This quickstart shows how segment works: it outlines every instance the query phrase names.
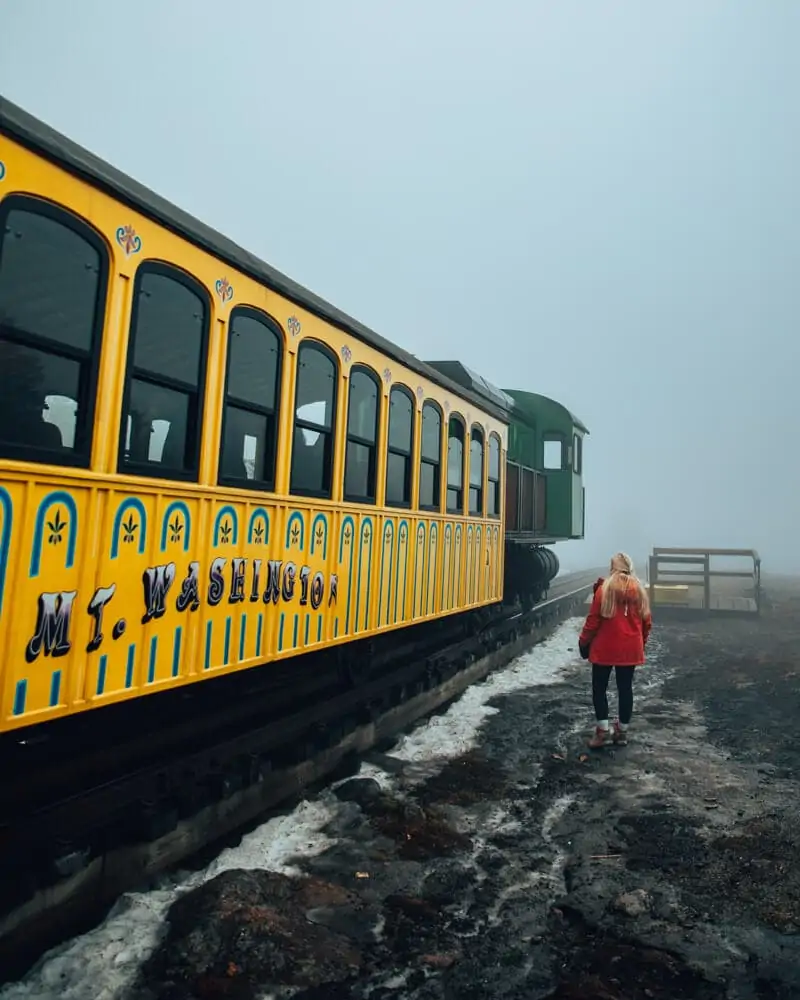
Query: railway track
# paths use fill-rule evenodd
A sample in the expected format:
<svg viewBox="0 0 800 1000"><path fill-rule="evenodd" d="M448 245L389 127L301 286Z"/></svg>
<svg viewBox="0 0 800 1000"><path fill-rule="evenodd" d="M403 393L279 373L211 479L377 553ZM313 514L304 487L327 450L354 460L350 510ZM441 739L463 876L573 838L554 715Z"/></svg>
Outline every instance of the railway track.
<svg viewBox="0 0 800 1000"><path fill-rule="evenodd" d="M95 785L69 789L67 794L19 814L19 821L3 830L2 853L15 861L14 881L5 880L4 904L0 912L0 982L17 977L48 947L91 926L118 896L261 817L264 813L322 782L356 772L363 754L388 742L545 637L562 619L583 611L596 571L567 574L553 582L548 598L526 612L507 609L468 636L435 649L425 648L418 659L353 685L353 689L262 725L240 719L200 744L195 740L181 751ZM43 855L35 847L43 832L58 829L60 850ZM120 803L135 804L135 810L120 809Z"/></svg>

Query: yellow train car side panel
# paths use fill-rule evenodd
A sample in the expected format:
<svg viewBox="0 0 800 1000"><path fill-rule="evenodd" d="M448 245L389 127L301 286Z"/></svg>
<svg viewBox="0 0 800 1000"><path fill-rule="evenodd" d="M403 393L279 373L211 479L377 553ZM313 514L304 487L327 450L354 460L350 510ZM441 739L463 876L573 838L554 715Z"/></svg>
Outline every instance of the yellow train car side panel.
<svg viewBox="0 0 800 1000"><path fill-rule="evenodd" d="M425 401L435 402L441 412L442 472L447 468L447 413L464 402L441 386L392 362L376 349L315 316L110 196L15 143L2 141L7 172L0 199L11 193L46 199L85 220L107 246L108 276L90 468L72 469L3 459L0 471L0 730L12 729L190 683L323 647L499 600L502 595L503 521L384 506L389 403L392 387L403 386L413 400L412 494L419 484L421 416ZM156 260L180 269L206 290L208 310L207 368L197 482L189 483L118 473L118 456L134 284L139 267ZM282 331L276 470L273 492L217 486L230 314L243 304L273 318ZM298 352L309 339L325 345L338 362L331 499L309 500L289 495ZM342 502L349 372L356 363L376 373L381 390L376 503L359 505ZM492 432L505 444L506 426L486 415L484 446Z"/></svg>

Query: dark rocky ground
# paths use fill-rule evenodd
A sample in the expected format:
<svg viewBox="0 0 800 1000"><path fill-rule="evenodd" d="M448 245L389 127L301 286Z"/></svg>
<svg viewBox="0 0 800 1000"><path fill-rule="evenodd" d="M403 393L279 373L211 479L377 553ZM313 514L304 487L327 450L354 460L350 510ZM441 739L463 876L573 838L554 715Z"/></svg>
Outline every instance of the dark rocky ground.
<svg viewBox="0 0 800 1000"><path fill-rule="evenodd" d="M416 1000L645 1000L798 1000L800 991L800 802L794 757L800 731L800 580L766 580L767 602L760 620L711 620L655 625L653 664L636 677L637 704L631 743L626 749L583 752L590 719L587 667L577 659L561 683L503 697L483 728L478 748L453 761L434 776L388 795L367 779L340 786L342 804L331 832L337 846L302 865L308 874L299 880L267 872L228 872L179 900L171 910L170 933L146 968L136 996L172 1000L292 996L305 1000L406 997Z"/></svg>

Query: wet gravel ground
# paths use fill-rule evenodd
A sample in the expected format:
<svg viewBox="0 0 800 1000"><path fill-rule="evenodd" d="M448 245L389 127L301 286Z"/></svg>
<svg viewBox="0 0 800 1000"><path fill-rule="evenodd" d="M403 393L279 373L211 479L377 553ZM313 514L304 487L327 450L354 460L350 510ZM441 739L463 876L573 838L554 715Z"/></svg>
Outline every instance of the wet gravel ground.
<svg viewBox="0 0 800 1000"><path fill-rule="evenodd" d="M560 683L503 696L494 703L501 711L485 720L478 746L433 774L406 764L389 793L372 779L352 779L336 789L341 805L327 835L336 842L324 853L302 862L301 879L268 872L227 872L174 904L167 938L145 968L135 996L165 1000L294 996L300 1000L389 1000L474 1000L556 998L575 1000L785 1000L800 998L800 800L794 756L800 728L800 580L768 579L761 619L713 619L654 626L654 664L637 674L634 724L628 748L585 751L591 720L588 667L577 658Z"/></svg>

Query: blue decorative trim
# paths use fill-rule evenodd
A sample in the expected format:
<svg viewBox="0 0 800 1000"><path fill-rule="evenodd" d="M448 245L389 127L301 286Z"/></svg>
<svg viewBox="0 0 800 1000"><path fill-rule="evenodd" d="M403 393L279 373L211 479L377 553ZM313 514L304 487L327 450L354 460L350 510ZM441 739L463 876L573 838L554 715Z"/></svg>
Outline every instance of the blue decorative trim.
<svg viewBox="0 0 800 1000"><path fill-rule="evenodd" d="M408 550L409 528L408 521L404 519L398 523L397 540L397 562L395 570L395 589L394 612L394 623L396 624L398 620L397 609L399 593L399 576L401 561L404 566L404 584L403 593L405 602L405 594L407 579ZM400 555L400 549L402 545L406 545L406 560L401 560ZM405 526L405 539L403 539L403 529Z"/></svg>
<svg viewBox="0 0 800 1000"><path fill-rule="evenodd" d="M208 620L206 626L206 636L204 658L204 670L209 670L211 663L211 654L213 625L213 620Z"/></svg>
<svg viewBox="0 0 800 1000"><path fill-rule="evenodd" d="M436 523L432 521L429 531L429 541L428 548L429 552L428 571L428 577L426 583L426 603L425 601L426 614L435 613L435 601L436 573L438 562L438 532ZM431 549L433 553L433 579L430 578L431 571L430 556ZM431 608L431 601L434 606Z"/></svg>
<svg viewBox="0 0 800 1000"><path fill-rule="evenodd" d="M422 543L422 577L421 577L423 588L426 583L425 576L426 556L427 552L426 543L427 530L425 522L419 521L417 527L417 540L415 548L414 571L414 583L412 603L412 616L417 616L417 582L420 577L418 558L420 547L420 540ZM420 597L419 614L422 615L423 595L421 591Z"/></svg>
<svg viewBox="0 0 800 1000"><path fill-rule="evenodd" d="M248 527L248 534L247 538L248 544L253 544L253 537L257 521L260 520L265 524L265 536L262 543L266 546L269 542L270 524L270 519L269 514L266 509L262 507L258 507L251 512Z"/></svg>
<svg viewBox="0 0 800 1000"><path fill-rule="evenodd" d="M242 662L245 658L246 636L246 632L247 618L246 614L241 614L239 650L239 661Z"/></svg>
<svg viewBox="0 0 800 1000"><path fill-rule="evenodd" d="M279 625L278 648L278 652L282 651L283 647L283 633L284 627L285 613L281 612Z"/></svg>
<svg viewBox="0 0 800 1000"><path fill-rule="evenodd" d="M219 545L219 535L223 516L230 515L233 527L232 540L233 545L238 545L238 515L235 509L230 505L225 505L218 511L214 521L213 534L213 544L215 547Z"/></svg>
<svg viewBox="0 0 800 1000"><path fill-rule="evenodd" d="M154 682L157 662L157 652L158 636L153 635L151 639L148 670L148 683L151 684Z"/></svg>
<svg viewBox="0 0 800 1000"><path fill-rule="evenodd" d="M181 626L176 626L175 633L173 651L173 655L172 674L173 678L178 677L180 672L180 658L181 650L182 630Z"/></svg>
<svg viewBox="0 0 800 1000"><path fill-rule="evenodd" d="M11 496L4 488L0 487L0 505L3 511L2 533L0 531L0 613L2 613L6 575L9 563L9 552L13 519L13 506Z"/></svg>
<svg viewBox="0 0 800 1000"><path fill-rule="evenodd" d="M77 534L77 509L73 497L62 489L51 493L44 497L39 506L36 517L29 574L31 578L38 576L40 568L45 518L51 507L59 503L63 503L71 516L67 528L67 555L64 568L70 569L74 563Z"/></svg>
<svg viewBox="0 0 800 1000"><path fill-rule="evenodd" d="M53 671L51 678L50 703L50 707L57 707L59 703L62 673L59 668L58 670ZM102 656L100 666L104 676L105 673L105 656Z"/></svg>
<svg viewBox="0 0 800 1000"><path fill-rule="evenodd" d="M318 522L322 522L324 529L322 544L323 548L322 559L326 560L327 556L328 524L326 514L318 513L315 517L312 523L311 533L310 554L313 555L315 551L316 541L316 527Z"/></svg>
<svg viewBox="0 0 800 1000"><path fill-rule="evenodd" d="M98 671L96 690L96 695L100 696L104 694L105 688L107 665L107 655L103 653L100 657Z"/></svg>
<svg viewBox="0 0 800 1000"><path fill-rule="evenodd" d="M27 685L27 679L18 680L16 685L13 709L13 715L18 716L24 714L26 707Z"/></svg>
<svg viewBox="0 0 800 1000"><path fill-rule="evenodd" d="M349 635L350 610L351 606L352 586L353 552L353 548L355 544L354 518L349 515L343 519L340 532L339 563L341 566L345 541L345 529L349 524L351 531L351 543L349 547L350 556L349 560L348 579L348 586L346 610L345 632Z"/></svg>
<svg viewBox="0 0 800 1000"><path fill-rule="evenodd" d="M317 619L317 643L321 642L322 636L322 624L323 622L322 615L319 615Z"/></svg>
<svg viewBox="0 0 800 1000"><path fill-rule="evenodd" d="M168 505L164 514L162 522L161 541L161 552L165 551L167 544L167 536L169 528L169 519L173 511L180 511L184 516L184 524L181 530L183 538L183 548L184 552L189 550L191 534L191 518L189 509L186 503L179 500L175 500Z"/></svg>
<svg viewBox="0 0 800 1000"><path fill-rule="evenodd" d="M443 558L443 570L441 592L441 610L446 610L445 597L445 590L448 574L448 568L450 561L449 557L451 553L452 541L452 525L448 523L445 527L444 535Z"/></svg>
<svg viewBox="0 0 800 1000"><path fill-rule="evenodd" d="M384 528L384 532L383 543L381 551L381 565L379 583L379 595L378 626L383 625L382 618L383 582L384 578L385 554L387 547L387 538L388 542L389 557L388 576L387 609L386 624L389 625L389 618L391 607L391 592L392 582L391 578L394 550L394 522L390 520L386 520Z"/></svg>
<svg viewBox="0 0 800 1000"><path fill-rule="evenodd" d="M230 661L230 650L231 628L231 617L227 615L225 625L224 647L223 658L223 665L227 667Z"/></svg>
<svg viewBox="0 0 800 1000"><path fill-rule="evenodd" d="M128 650L126 666L126 680L125 685L126 689L130 689L133 685L133 681L135 662L135 644L130 644Z"/></svg>
<svg viewBox="0 0 800 1000"><path fill-rule="evenodd" d="M298 547L300 551L304 551L304 536L305 528L304 519L302 513L298 511L294 511L290 516L287 523L285 545L287 549L291 548L291 530L295 521L299 521L300 525L299 538L299 543Z"/></svg>
<svg viewBox="0 0 800 1000"><path fill-rule="evenodd" d="M293 644L292 648L295 649L297 648L298 634L298 621L299 617L296 612L294 616L293 629Z"/></svg>
<svg viewBox="0 0 800 1000"><path fill-rule="evenodd" d="M119 546L119 539L123 515L130 509L135 509L140 517L138 545L138 551L140 555L145 552L147 524L147 516L145 506L138 497L128 497L119 506L115 515L112 532L112 538L110 556L112 560L118 558Z"/></svg>
<svg viewBox="0 0 800 1000"><path fill-rule="evenodd" d="M359 622L362 570L362 558L364 546L369 546L369 556L367 577L365 621L364 629L368 629L370 595L372 550L374 535L372 529L372 518L368 516L363 518L361 528L358 560L355 626L355 632L359 632ZM369 538L365 540L365 532L368 528L370 533Z"/></svg>
<svg viewBox="0 0 800 1000"><path fill-rule="evenodd" d="M256 656L261 657L262 643L263 615L261 612L258 617L256 641Z"/></svg>

